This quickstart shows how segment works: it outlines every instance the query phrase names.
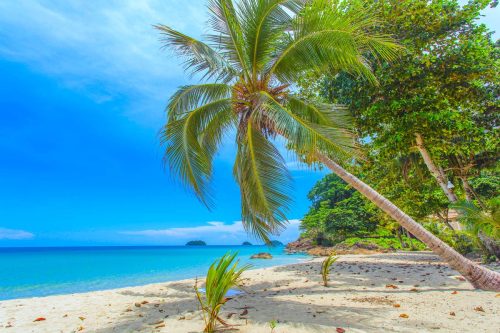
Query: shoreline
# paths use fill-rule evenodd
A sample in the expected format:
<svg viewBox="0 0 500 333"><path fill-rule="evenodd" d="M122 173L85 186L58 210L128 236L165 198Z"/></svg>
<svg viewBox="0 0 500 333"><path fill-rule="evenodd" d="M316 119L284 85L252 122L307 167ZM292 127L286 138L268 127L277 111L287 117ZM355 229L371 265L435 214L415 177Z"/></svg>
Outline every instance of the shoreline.
<svg viewBox="0 0 500 333"><path fill-rule="evenodd" d="M323 287L320 283L319 267L323 258L313 258L299 263L248 270L243 276L245 294L233 298L224 305L221 318L238 326L239 332L270 332L269 325L270 320L278 320L278 325L274 333L297 332L333 332L338 326L349 332L376 332L382 329L386 332L452 332L461 331L490 332L500 328L500 297L494 292L476 291L466 282L460 280L457 273L446 266L435 255L425 252L398 253L359 255L342 255L333 267L331 275L331 287ZM6 300L0 302L0 332L94 332L99 333L122 332L197 332L202 330L203 325L193 290L195 278L90 292ZM38 317L46 320L35 321Z"/></svg>
<svg viewBox="0 0 500 333"><path fill-rule="evenodd" d="M109 288L94 290L84 291L80 292L62 293L58 294L37 296L14 298L4 299L0 299L0 306L5 302L38 299L42 299L54 297L72 296L102 292L118 292L122 290L134 288L140 288L153 287L167 284L171 283L191 281L200 280L200 281L204 279L204 274L199 276L189 277L184 279L166 280L159 282L147 283L113 288ZM309 256L304 258L298 259L296 263L279 264L263 268L259 267L253 268L248 269L247 272L251 272L257 270L263 270L304 263L314 260L318 258L305 254L302 255ZM253 259L256 260L270 260L268 259Z"/></svg>
<svg viewBox="0 0 500 333"><path fill-rule="evenodd" d="M24 298L41 297L106 290L188 279L203 276L213 261L227 252L237 252L242 263L251 263L257 268L261 268L292 263L309 256L303 254L289 255L284 252L284 247L272 248L257 246L234 246L178 247L149 247L119 247L89 248L31 249L27 251L0 252L0 266L10 268L0 271L0 301ZM270 252L273 256L273 260L250 260L251 256L259 252Z"/></svg>

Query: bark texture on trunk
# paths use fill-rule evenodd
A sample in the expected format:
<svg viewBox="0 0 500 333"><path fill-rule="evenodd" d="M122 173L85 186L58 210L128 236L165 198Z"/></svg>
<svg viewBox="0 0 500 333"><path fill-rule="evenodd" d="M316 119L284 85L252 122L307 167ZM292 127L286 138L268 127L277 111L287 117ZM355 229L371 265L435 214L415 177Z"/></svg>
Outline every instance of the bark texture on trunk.
<svg viewBox="0 0 500 333"><path fill-rule="evenodd" d="M442 169L437 167L431 157L424 144L421 134L416 133L416 144L419 151L425 163L433 177L434 177L445 194L448 197L449 201L453 203L459 201L456 195L452 189L448 187L448 179L446 175Z"/></svg>
<svg viewBox="0 0 500 333"><path fill-rule="evenodd" d="M478 265L461 255L452 248L428 231L422 226L402 211L390 201L356 177L348 172L334 161L321 154L317 154L317 158L321 162L337 175L371 201L395 220L403 227L428 246L433 251L446 261L451 267L459 272L477 289L500 291L500 273L492 271L484 267Z"/></svg>

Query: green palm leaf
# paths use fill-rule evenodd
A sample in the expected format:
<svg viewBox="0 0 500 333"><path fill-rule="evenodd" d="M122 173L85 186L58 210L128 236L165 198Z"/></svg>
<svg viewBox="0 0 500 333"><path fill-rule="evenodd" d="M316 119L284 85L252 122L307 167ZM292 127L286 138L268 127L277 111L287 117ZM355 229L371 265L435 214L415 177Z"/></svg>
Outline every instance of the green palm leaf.
<svg viewBox="0 0 500 333"><path fill-rule="evenodd" d="M199 107L187 113L181 118L170 121L161 133L162 143L166 146L164 159L165 163L169 165L171 172L179 178L182 183L192 188L200 200L208 206L210 205L210 192L208 187L212 172L212 157L213 150L204 149L200 142L200 136L204 134L206 127L210 128L210 133L215 131L220 132L223 128L217 123L218 128L213 128L212 120L220 113L231 113L231 99L227 98L214 101Z"/></svg>
<svg viewBox="0 0 500 333"><path fill-rule="evenodd" d="M240 140L234 169L234 173L241 190L242 212L243 224L246 230L269 243L268 233L278 233L283 227L290 200L287 194L291 191L290 176L286 168L284 159L279 152L255 126L252 122L248 122L245 137Z"/></svg>
<svg viewBox="0 0 500 333"><path fill-rule="evenodd" d="M352 132L345 128L338 128L325 117L320 120L327 123L316 122L312 122L313 118L304 116L306 109L313 109L315 108L304 103L296 103L292 106L301 106L294 109L282 105L268 94L262 91L261 95L264 101L267 116L272 119L276 127L276 131L286 138L289 144L299 156L305 156L311 158L319 151L333 157L337 161L344 162L350 159L355 155L359 155L359 151Z"/></svg>
<svg viewBox="0 0 500 333"><path fill-rule="evenodd" d="M161 31L163 37L164 47L175 50L181 57L185 59L184 65L184 69L192 74L202 73L204 79L209 79L213 78L227 82L231 81L237 75L237 71L218 53L206 44L193 38L179 32L165 25L157 25L154 27Z"/></svg>
<svg viewBox="0 0 500 333"><path fill-rule="evenodd" d="M181 86L171 97L167 106L167 109L169 120L175 120L185 115L185 113L198 107L213 101L231 97L232 88L229 85L221 83L207 83L205 84Z"/></svg>

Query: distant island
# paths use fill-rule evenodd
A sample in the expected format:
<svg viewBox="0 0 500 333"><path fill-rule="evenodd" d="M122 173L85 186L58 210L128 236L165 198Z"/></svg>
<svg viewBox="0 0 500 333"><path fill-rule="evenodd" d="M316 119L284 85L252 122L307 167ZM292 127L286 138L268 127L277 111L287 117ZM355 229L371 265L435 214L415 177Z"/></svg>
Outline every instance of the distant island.
<svg viewBox="0 0 500 333"><path fill-rule="evenodd" d="M192 240L194 241L190 241L186 243L186 246L204 246L208 245L203 241L201 240Z"/></svg>
<svg viewBox="0 0 500 333"><path fill-rule="evenodd" d="M279 246L283 246L285 245L281 242L277 240L272 240L268 245L275 247Z"/></svg>
<svg viewBox="0 0 500 333"><path fill-rule="evenodd" d="M241 244L244 246L252 246L253 244L247 241L246 241Z"/></svg>

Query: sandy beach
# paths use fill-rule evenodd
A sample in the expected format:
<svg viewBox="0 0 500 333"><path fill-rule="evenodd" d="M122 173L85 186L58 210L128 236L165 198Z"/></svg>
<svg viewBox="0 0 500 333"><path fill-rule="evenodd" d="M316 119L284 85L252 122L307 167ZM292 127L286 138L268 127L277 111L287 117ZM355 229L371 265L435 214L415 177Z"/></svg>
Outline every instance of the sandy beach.
<svg viewBox="0 0 500 333"><path fill-rule="evenodd" d="M319 273L321 258L291 265L252 270L244 274L245 293L228 301L221 315L240 332L270 332L269 323L272 319L278 321L275 333L303 332L376 332L500 332L500 295L493 292L476 291L431 253L394 253L367 255L343 255L334 266L331 275L331 287L322 287ZM4 301L0 302L0 332L100 332L200 332L204 327L193 291L194 279L173 282L86 293Z"/></svg>

